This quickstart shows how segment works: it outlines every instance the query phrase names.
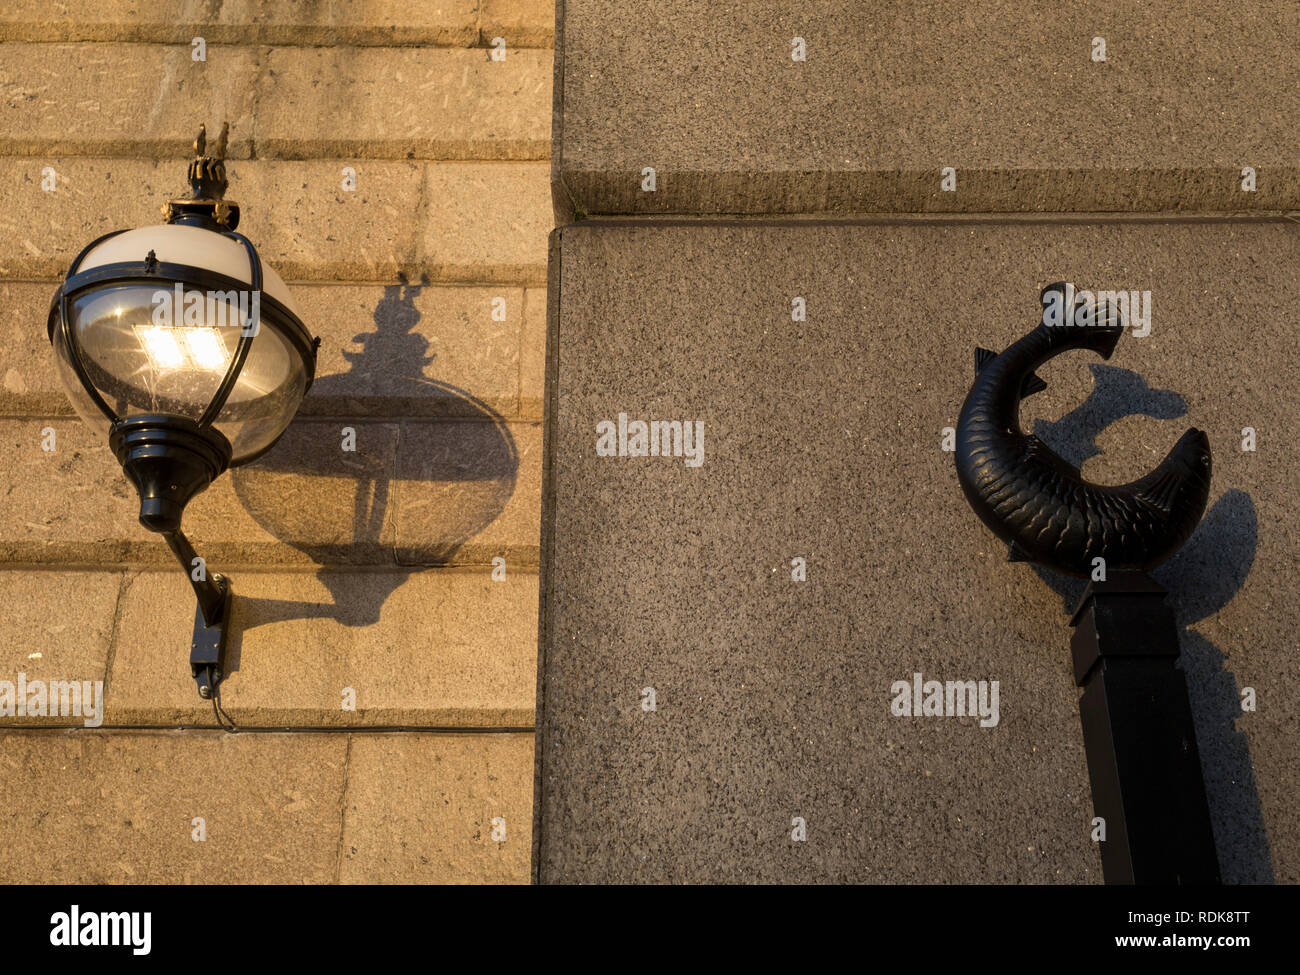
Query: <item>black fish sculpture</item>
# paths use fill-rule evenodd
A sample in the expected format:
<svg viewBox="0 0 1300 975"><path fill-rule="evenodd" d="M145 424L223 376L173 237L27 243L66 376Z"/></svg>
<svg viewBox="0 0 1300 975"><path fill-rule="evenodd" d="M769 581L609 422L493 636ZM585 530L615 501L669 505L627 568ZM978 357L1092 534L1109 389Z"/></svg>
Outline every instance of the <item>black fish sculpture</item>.
<svg viewBox="0 0 1300 975"><path fill-rule="evenodd" d="M1103 318L1095 305L1086 314L1087 325L1043 323L999 354L976 348L976 378L962 408L957 426L955 459L959 481L968 500L982 521L1009 546L1009 561L1029 561L1072 576L1090 576L1095 558L1103 557L1108 570L1147 570L1162 563L1188 539L1203 515L1209 495L1212 466L1208 438L1200 429L1188 429L1157 468L1138 480L1119 486L1094 485L1083 479L1078 469L1054 453L1042 440L1020 429L1019 410L1021 399L1047 388L1033 370L1070 349L1090 349L1108 360L1125 328L1116 315ZM1042 302L1064 302L1071 322L1075 308L1072 291L1061 283L1043 289Z"/></svg>

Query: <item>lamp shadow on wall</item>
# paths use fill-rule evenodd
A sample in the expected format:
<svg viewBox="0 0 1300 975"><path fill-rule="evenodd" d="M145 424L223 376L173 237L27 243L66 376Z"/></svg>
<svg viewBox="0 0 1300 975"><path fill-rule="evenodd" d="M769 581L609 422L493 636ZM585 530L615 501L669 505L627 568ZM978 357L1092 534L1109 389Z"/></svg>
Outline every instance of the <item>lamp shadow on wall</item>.
<svg viewBox="0 0 1300 975"><path fill-rule="evenodd" d="M310 415L291 425L279 443L264 458L232 472L235 491L243 506L266 531L305 554L318 565L317 576L333 598L332 604L238 596L239 621L229 647L230 670L238 669L240 633L261 625L295 619L328 618L353 627L377 623L386 599L420 568L450 564L463 545L497 518L514 492L518 467L518 450L504 418L466 390L424 376L437 357L416 328L422 317L415 303L427 282L387 286L372 315L376 330L355 336L363 349L343 352L349 363L348 371L318 378L308 395L317 412L333 419L314 420ZM350 402L377 397L386 401L388 415L348 419ZM355 429L355 451L343 450L344 428ZM396 417L416 415L426 422L400 427ZM396 504L402 506L402 537L397 537ZM426 418L432 398L437 401L437 414Z"/></svg>
<svg viewBox="0 0 1300 975"><path fill-rule="evenodd" d="M1206 515L1185 547L1151 574L1166 588L1179 630L1181 665L1187 682L1223 883L1273 883L1274 877L1271 856L1246 736L1233 725L1242 712L1237 679L1223 668L1228 655L1191 627L1223 609L1241 588L1254 563L1258 530L1256 509L1249 494L1233 488L1212 499ZM1094 390L1081 405L1055 422L1035 421L1034 433L1075 466L1103 452L1096 446L1096 437L1111 424L1130 415L1170 420L1187 414L1186 402L1176 392L1152 388L1137 372L1093 363ZM1064 612L1073 613L1087 583L1034 566L1037 574L1062 596Z"/></svg>

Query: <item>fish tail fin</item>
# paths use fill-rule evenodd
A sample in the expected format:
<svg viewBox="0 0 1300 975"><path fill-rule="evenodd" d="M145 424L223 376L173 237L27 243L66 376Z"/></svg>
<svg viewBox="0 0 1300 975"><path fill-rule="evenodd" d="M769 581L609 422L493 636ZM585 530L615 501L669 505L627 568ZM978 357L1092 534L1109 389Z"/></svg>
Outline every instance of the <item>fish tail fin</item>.
<svg viewBox="0 0 1300 975"><path fill-rule="evenodd" d="M1094 302L1088 307L1085 319L1088 324L1078 324L1078 311L1083 306L1073 286L1065 282L1056 282L1045 287L1040 296L1044 310L1041 324L1054 348L1080 348L1095 351L1105 359L1109 359L1124 331L1124 326L1117 309Z"/></svg>
<svg viewBox="0 0 1300 975"><path fill-rule="evenodd" d="M1047 336L1054 353L1058 350L1071 349L1086 349L1096 352L1104 359L1110 359L1124 331L1123 326L1114 324L1100 325L1049 325L1040 322L1039 327Z"/></svg>

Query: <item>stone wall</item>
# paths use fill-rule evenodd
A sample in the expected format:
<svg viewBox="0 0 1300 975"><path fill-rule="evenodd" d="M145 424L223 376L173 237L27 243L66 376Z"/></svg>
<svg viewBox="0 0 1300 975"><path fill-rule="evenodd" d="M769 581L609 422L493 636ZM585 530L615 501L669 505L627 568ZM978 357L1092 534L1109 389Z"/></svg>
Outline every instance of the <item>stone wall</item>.
<svg viewBox="0 0 1300 975"><path fill-rule="evenodd" d="M536 634L542 395L553 21L550 2L175 2L8 3L0 17L0 338L0 680L103 680L106 707L98 730L73 717L0 718L0 786L10 799L0 823L4 882L522 882L528 875ZM316 383L283 441L262 460L226 474L188 508L186 531L213 568L234 578L233 671L223 685L223 704L242 731L224 734L187 673L194 598L162 542L137 525L135 496L105 445L75 417L57 381L44 325L51 295L81 245L109 230L158 222L158 205L184 189L185 165L200 121L213 130L230 121L229 196L243 205L242 230L289 283L307 326L322 339ZM341 451L343 427L355 430L357 451Z"/></svg>

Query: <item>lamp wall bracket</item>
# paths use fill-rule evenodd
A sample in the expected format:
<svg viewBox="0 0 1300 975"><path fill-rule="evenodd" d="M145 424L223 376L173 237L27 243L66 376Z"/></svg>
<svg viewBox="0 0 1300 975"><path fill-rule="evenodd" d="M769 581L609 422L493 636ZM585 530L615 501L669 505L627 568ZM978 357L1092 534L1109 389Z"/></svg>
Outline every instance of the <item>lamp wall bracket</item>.
<svg viewBox="0 0 1300 975"><path fill-rule="evenodd" d="M225 672L225 659L228 633L226 625L230 616L233 597L233 589L230 580L219 574L213 574L212 580L221 594L221 600L217 618L213 621L206 618L202 602L197 606L196 611L190 658L191 671L201 698L211 699Z"/></svg>

